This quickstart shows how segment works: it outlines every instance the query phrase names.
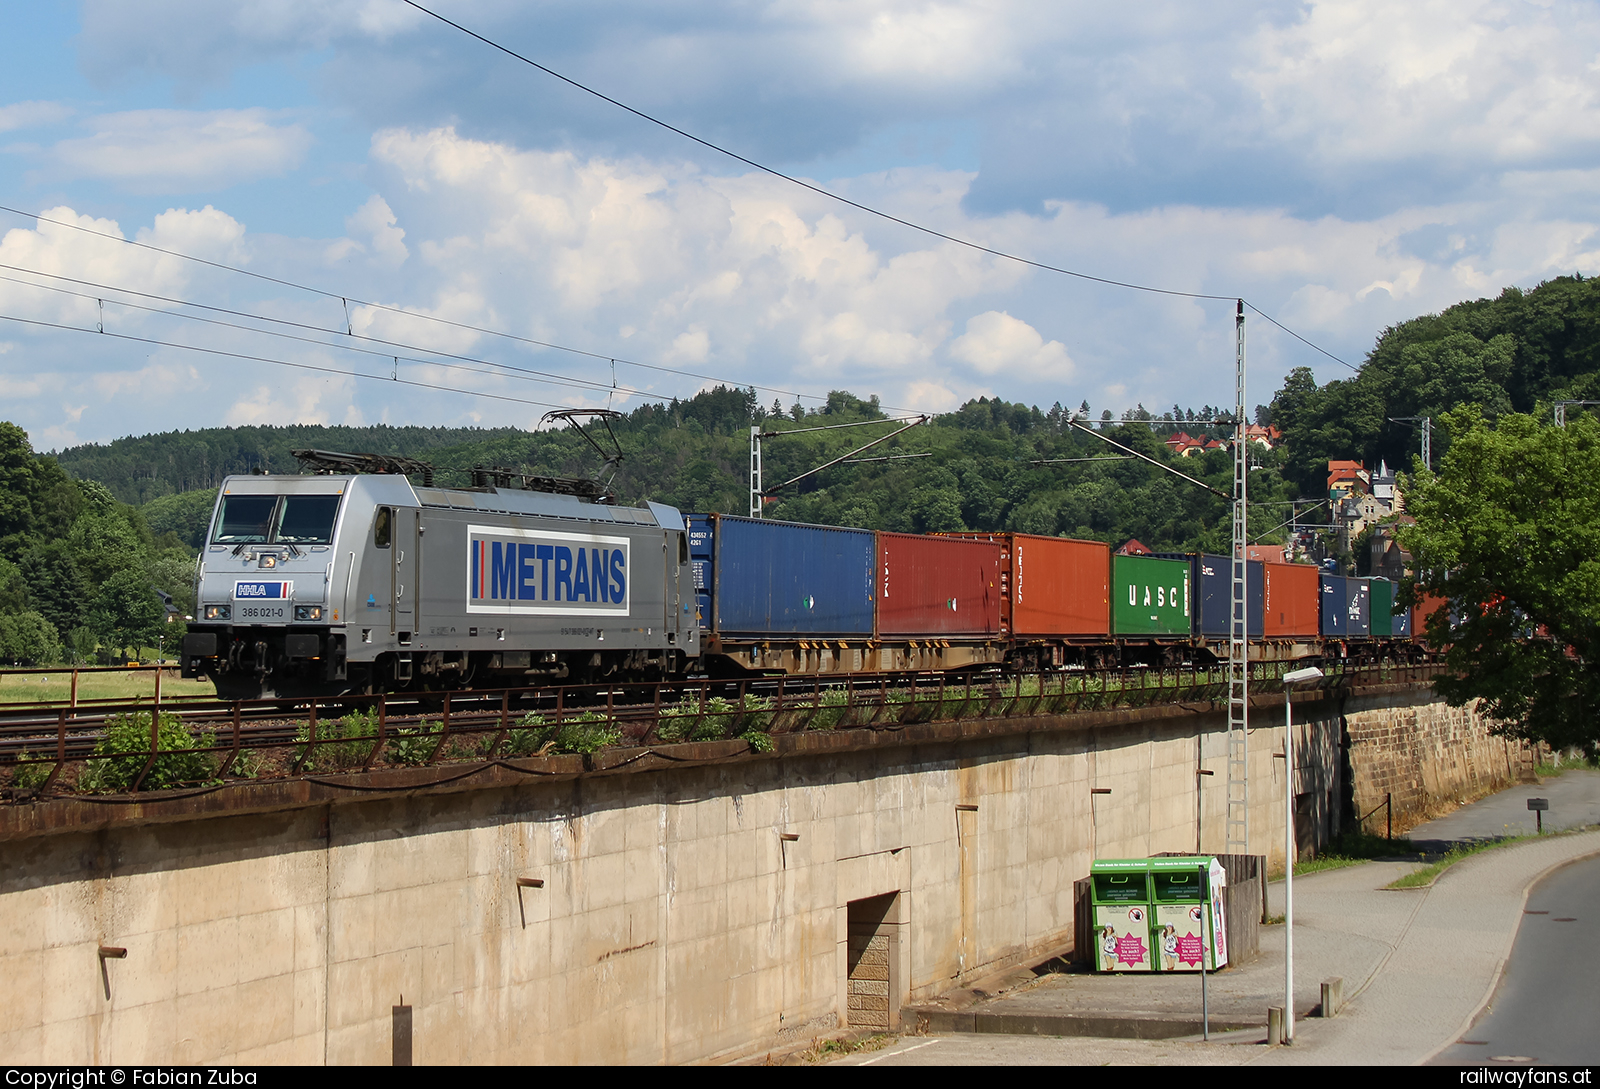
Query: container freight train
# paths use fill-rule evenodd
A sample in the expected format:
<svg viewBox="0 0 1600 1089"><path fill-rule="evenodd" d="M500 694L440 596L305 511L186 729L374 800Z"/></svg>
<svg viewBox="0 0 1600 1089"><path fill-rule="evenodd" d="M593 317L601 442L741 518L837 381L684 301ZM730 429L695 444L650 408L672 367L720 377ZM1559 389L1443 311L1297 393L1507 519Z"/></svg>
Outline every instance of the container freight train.
<svg viewBox="0 0 1600 1089"><path fill-rule="evenodd" d="M211 678L224 698L291 698L379 691L676 678L695 673L834 673L992 668L1053 668L1208 661L1225 655L1231 585L1228 559L1210 556L1113 556L1105 544L1017 534L915 535L706 515L683 516L670 506L613 506L591 482L512 478L501 471L476 473L474 487L434 487L424 467L398 459L302 452L320 475L229 477L220 492L197 572L197 614L183 643L183 674ZM1392 586L1381 580L1335 578L1303 565L1251 563L1248 585L1252 655L1261 658L1311 657L1370 640L1399 645L1410 636L1409 616L1391 616Z"/></svg>
<svg viewBox="0 0 1600 1089"><path fill-rule="evenodd" d="M922 536L794 524L714 514L687 516L698 620L707 668L794 673L959 669L992 666L1033 669L1207 663L1227 658L1233 580L1229 558L1210 555L1116 555L1103 543L1009 533ZM1246 613L1250 655L1255 660L1290 660L1363 651L1401 658L1414 657L1410 614L1393 615L1394 586L1386 580L1333 577L1310 565L1254 561L1247 563Z"/></svg>

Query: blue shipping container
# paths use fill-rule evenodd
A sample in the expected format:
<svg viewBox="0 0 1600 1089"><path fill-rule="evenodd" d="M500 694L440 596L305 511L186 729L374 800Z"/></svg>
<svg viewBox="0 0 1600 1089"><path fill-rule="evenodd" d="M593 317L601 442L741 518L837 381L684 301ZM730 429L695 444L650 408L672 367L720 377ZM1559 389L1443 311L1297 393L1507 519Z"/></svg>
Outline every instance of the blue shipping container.
<svg viewBox="0 0 1600 1089"><path fill-rule="evenodd" d="M749 635L872 636L874 629L874 532L718 515L690 515L690 549L702 628L727 636Z"/></svg>
<svg viewBox="0 0 1600 1089"><path fill-rule="evenodd" d="M1343 638L1348 635L1346 585L1346 579L1341 576L1324 574L1319 577L1320 600L1320 634L1326 638Z"/></svg>
<svg viewBox="0 0 1600 1089"><path fill-rule="evenodd" d="M1205 554L1160 553L1163 558L1187 560L1191 565L1191 579L1194 590L1193 634L1197 636L1227 638L1231 635L1232 561L1227 557ZM1262 637L1264 610L1264 565L1259 561L1246 561L1246 617L1248 638L1256 639Z"/></svg>
<svg viewBox="0 0 1600 1089"><path fill-rule="evenodd" d="M1345 578L1346 634L1349 638L1371 638L1370 606L1371 600L1369 578Z"/></svg>

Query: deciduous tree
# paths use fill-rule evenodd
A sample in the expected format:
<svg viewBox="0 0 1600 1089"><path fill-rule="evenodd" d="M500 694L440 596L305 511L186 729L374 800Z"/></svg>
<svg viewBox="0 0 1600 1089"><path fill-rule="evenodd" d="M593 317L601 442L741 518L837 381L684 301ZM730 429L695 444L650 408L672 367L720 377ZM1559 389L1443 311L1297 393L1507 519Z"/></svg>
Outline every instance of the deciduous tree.
<svg viewBox="0 0 1600 1089"><path fill-rule="evenodd" d="M1505 732L1558 747L1580 746L1593 756L1600 742L1600 508L1600 423L1579 417L1562 430L1521 414L1502 415L1492 427L1473 407L1443 417L1452 443L1436 474L1423 472L1411 483L1406 506L1418 523L1400 532L1401 543L1412 552L1418 575L1402 600L1415 600L1418 590L1448 599L1449 607L1430 616L1427 635L1444 646L1449 675L1436 681L1438 690L1455 706L1477 699Z"/></svg>

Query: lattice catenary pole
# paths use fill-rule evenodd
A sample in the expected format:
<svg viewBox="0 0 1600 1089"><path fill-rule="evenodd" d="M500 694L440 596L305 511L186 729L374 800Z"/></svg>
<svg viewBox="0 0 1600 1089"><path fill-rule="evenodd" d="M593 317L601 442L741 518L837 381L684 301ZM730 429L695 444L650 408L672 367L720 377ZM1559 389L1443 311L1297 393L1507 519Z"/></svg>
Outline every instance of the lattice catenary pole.
<svg viewBox="0 0 1600 1089"><path fill-rule="evenodd" d="M1248 653L1246 572L1248 456L1246 446L1245 322L1243 301L1238 300L1236 312L1236 376L1232 542L1232 582L1228 670L1229 678L1227 768L1226 850L1230 853L1248 853L1249 835L1248 804Z"/></svg>
<svg viewBox="0 0 1600 1089"><path fill-rule="evenodd" d="M750 518L761 518L763 511L761 451L761 427L753 424L750 429Z"/></svg>

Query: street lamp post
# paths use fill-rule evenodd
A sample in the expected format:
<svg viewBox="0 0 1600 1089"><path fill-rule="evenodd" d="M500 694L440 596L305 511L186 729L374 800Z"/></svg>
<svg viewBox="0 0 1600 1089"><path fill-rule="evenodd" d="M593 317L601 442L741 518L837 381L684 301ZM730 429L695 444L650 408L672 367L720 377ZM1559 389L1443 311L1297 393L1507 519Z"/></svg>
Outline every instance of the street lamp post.
<svg viewBox="0 0 1600 1089"><path fill-rule="evenodd" d="M1319 668L1310 667L1288 673L1283 678L1285 701L1285 864L1286 868L1285 913L1286 956L1283 1042L1292 1045L1294 1024L1293 991L1293 870L1296 848L1296 834L1294 804L1294 745L1292 727L1291 692L1294 687L1321 679L1324 674Z"/></svg>

